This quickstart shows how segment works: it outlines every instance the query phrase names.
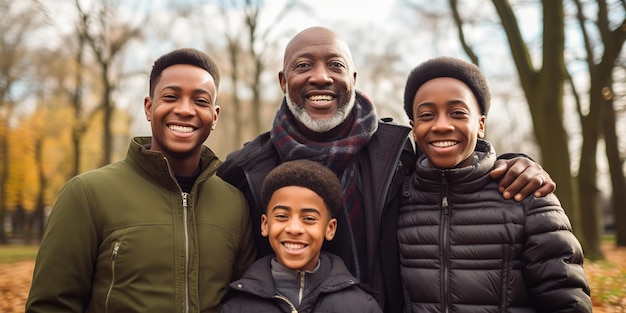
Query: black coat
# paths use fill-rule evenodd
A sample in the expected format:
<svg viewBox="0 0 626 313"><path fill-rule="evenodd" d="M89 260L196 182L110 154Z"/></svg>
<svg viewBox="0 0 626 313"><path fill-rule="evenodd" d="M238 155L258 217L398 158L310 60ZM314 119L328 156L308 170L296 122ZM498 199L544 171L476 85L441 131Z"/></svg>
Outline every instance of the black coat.
<svg viewBox="0 0 626 313"><path fill-rule="evenodd" d="M307 274L307 284L313 290L304 297L300 305L294 304L285 298L280 296L275 286L271 273L271 261L274 256L269 255L255 262L242 278L232 283L221 307L221 313L273 313L284 312L293 313L322 312L329 313L333 312L342 313L383 313L373 297L365 291L359 287L357 280L350 274L339 257L331 254L322 253L320 257L320 266L315 273Z"/></svg>
<svg viewBox="0 0 626 313"><path fill-rule="evenodd" d="M527 197L521 202L504 199L498 189L498 182L490 178L489 174L495 162L495 153L488 143L481 140L476 149L479 159L471 166L446 170L429 167L427 160L422 157L418 160L415 173L403 187L406 195L399 213L398 237L401 254L402 276L407 295L409 312L591 312L590 292L583 268L583 250L571 230L571 225L557 198L552 194L542 198Z"/></svg>
<svg viewBox="0 0 626 313"><path fill-rule="evenodd" d="M361 264L369 264L368 268L363 269L359 276L354 271L353 256L348 232L349 228L345 219L338 218L337 233L333 240L324 244L323 250L338 255L343 259L351 273L372 289L375 297L387 313L403 312L403 304L399 273L399 262L396 235L397 213L401 185L407 170L400 166L402 157L404 164L413 165L415 158L408 136L410 128L380 121L376 132L359 152L358 177L363 197L362 203L366 221L367 245L367 260L362 260ZM263 180L271 170L281 162L277 151L270 140L269 131L246 144L242 148L229 154L224 162L218 170L218 176L237 187L243 192L250 206L253 231L256 236L259 257L273 253L266 239L260 236L260 217L264 210L261 205L260 190Z"/></svg>

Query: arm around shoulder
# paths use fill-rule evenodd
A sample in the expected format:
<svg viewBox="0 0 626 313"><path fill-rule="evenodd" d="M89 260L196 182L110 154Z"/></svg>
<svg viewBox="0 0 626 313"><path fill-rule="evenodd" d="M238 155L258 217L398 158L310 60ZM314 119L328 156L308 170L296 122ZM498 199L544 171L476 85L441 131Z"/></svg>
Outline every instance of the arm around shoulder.
<svg viewBox="0 0 626 313"><path fill-rule="evenodd" d="M524 155L504 154L499 157L490 175L494 179L501 179L499 185L499 190L505 199L509 199L513 198L518 202L530 195L537 197L543 197L553 192L556 188L556 184L545 170L540 165Z"/></svg>

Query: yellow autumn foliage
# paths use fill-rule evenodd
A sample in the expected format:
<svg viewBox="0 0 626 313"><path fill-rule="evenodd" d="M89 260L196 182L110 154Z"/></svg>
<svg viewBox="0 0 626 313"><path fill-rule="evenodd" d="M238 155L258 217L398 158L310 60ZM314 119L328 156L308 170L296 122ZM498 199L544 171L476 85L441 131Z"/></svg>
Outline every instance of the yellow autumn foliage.
<svg viewBox="0 0 626 313"><path fill-rule="evenodd" d="M73 151L71 138L75 120L69 106L54 106L53 110L44 105L40 106L29 115L18 121L16 126L8 131L9 147L9 177L6 187L7 195L6 204L9 212L13 211L19 203L28 211L33 211L38 194L41 189L39 175L40 168L47 183L44 193L45 206L52 206L59 191L71 176L73 157ZM80 173L100 166L102 150L102 124L97 113L84 136L80 149L81 149ZM114 137L128 144L128 117L123 113L117 112L115 120L120 122L114 128ZM41 142L41 163L36 160L36 142ZM124 156L126 146L117 148L118 151L114 157L115 160Z"/></svg>

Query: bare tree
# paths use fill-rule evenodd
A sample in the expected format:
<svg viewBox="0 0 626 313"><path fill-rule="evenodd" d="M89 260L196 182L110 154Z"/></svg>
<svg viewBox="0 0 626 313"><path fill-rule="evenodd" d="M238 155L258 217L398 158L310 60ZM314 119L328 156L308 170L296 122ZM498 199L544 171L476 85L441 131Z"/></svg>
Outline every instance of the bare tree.
<svg viewBox="0 0 626 313"><path fill-rule="evenodd" d="M626 38L626 25L624 19L611 29L606 0L596 0L597 15L594 21L590 21L585 15L583 4L580 0L574 0L577 10L577 19L579 23L586 53L585 63L589 74L589 109L586 114L578 100L577 110L581 121L583 140L578 175L578 189L580 196L580 204L583 221L583 232L588 244L586 255L593 257L601 255L600 238L601 228L597 181L597 157L598 141L603 133L606 140L606 152L609 162L613 190L626 190L626 184L620 162L616 161L615 156L619 156L615 126L615 112L612 105L613 99L611 93L613 82L612 78L616 60L619 56ZM613 210L616 221L626 217L626 195L622 192L613 192L612 198ZM626 245L626 230L622 226L617 228L618 232L618 245ZM598 38L592 38L588 29L593 26L599 35ZM572 84L574 91L576 86Z"/></svg>
<svg viewBox="0 0 626 313"><path fill-rule="evenodd" d="M241 76L246 74L241 69L239 65L242 61L244 52L240 40L243 34L241 29L238 28L232 31L225 31L224 36L226 40L226 49L230 70L228 76L232 84L231 95L232 100L229 109L235 114L229 115L232 116L231 130L237 145L239 145L243 140L243 128L239 125L244 125L243 104L240 95ZM230 17L225 6L220 6L221 14L226 21L226 24L230 24ZM234 150L237 146L230 147Z"/></svg>
<svg viewBox="0 0 626 313"><path fill-rule="evenodd" d="M91 118L85 119L83 115L84 108L82 95L83 85L84 57L84 53L86 46L86 40L85 35L86 31L82 29L85 25L82 23L77 23L77 27L78 31L75 33L77 40L75 56L73 69L74 73L74 84L68 92L71 96L71 104L73 108L74 118L72 132L72 158L73 160L71 176L78 175L80 171L81 149L81 143Z"/></svg>
<svg viewBox="0 0 626 313"><path fill-rule="evenodd" d="M254 0L238 1L231 0L220 2L220 9L225 18L230 18L232 12L241 12L237 17L241 19L238 26L225 31L230 69L230 77L233 88L232 93L235 116L235 132L238 146L245 140L242 130L245 121L249 121L249 129L254 134L260 133L264 130L262 109L263 105L263 75L266 71L276 44L270 37L285 17L295 8L299 6L298 1L293 1L282 7L269 23L266 20L266 27L262 27L260 22L264 7L264 1ZM246 109L244 103L239 94L244 88L251 94L251 98Z"/></svg>
<svg viewBox="0 0 626 313"><path fill-rule="evenodd" d="M580 219L580 203L577 190L576 178L571 175L570 167L571 161L569 153L568 136L563 125L563 114L564 82L567 77L563 53L565 46L564 17L563 0L541 0L541 4L543 20L541 67L535 68L527 46L522 37L517 19L508 0L492 0L501 20L503 28L507 36L510 50L516 67L521 85L529 105L538 144L541 148L541 158L544 166L559 185L558 193L563 207L572 221L574 232L581 242L586 252L593 253L587 249L587 244L582 231Z"/></svg>
<svg viewBox="0 0 626 313"><path fill-rule="evenodd" d="M137 22L118 20L120 13L115 10L118 5L111 0L91 2L89 7L82 4L80 0L76 0L75 4L79 14L78 30L80 40L86 40L94 55L100 71L100 78L103 88L100 106L103 119L103 151L102 166L111 162L113 140L111 126L112 117L115 110L115 103L112 99L111 95L117 87L119 77L114 77L113 65L128 43L135 39L141 38L142 30L149 18L150 14L145 8L137 8L134 13L138 15L132 19ZM80 50L77 54L77 60L82 63L81 57ZM74 101L81 101L78 97ZM78 49L82 49L81 44ZM76 114L80 114L79 109ZM79 106L80 109L80 103L76 102Z"/></svg>

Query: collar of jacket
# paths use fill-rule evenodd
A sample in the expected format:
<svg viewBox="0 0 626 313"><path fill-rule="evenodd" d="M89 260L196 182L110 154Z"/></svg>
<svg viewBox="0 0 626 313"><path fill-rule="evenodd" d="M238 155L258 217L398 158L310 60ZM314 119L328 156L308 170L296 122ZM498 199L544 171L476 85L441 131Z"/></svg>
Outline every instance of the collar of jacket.
<svg viewBox="0 0 626 313"><path fill-rule="evenodd" d="M473 192L479 186L483 186L492 181L489 175L490 171L492 170L496 160L496 153L494 147L487 141L482 139L478 139L477 144L474 150L474 162L470 165L458 168L442 169L432 167L430 163L425 155L421 155L416 162L416 169L413 175L414 184L420 188L431 191L435 191L436 186L441 186L442 177L445 177L449 189L460 193Z"/></svg>
<svg viewBox="0 0 626 313"><path fill-rule="evenodd" d="M151 137L134 137L130 144L127 152L126 161L145 175L150 179L166 187L178 190L179 188L174 175L171 170L167 161L163 154L160 151L148 150L151 143ZM221 162L213 152L207 147L203 145L200 160L200 174L196 182L203 181L215 174Z"/></svg>
<svg viewBox="0 0 626 313"><path fill-rule="evenodd" d="M309 284L313 288L322 287L317 291L328 292L332 292L355 285L359 285L358 281L350 274L340 258L334 255L322 251L320 255L320 268L314 273L310 273L307 277ZM274 298L276 288L271 271L271 261L276 255L267 255L253 263L242 278L234 282L229 286L233 289L248 292L264 298Z"/></svg>

